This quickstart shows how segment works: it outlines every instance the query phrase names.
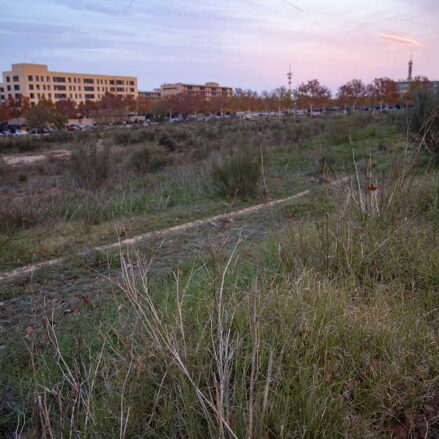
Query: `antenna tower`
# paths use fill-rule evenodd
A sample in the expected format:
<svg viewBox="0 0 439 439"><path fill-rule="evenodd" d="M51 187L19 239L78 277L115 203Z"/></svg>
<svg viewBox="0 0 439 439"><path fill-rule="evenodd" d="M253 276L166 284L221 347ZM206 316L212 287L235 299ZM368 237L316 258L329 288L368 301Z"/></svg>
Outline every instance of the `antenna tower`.
<svg viewBox="0 0 439 439"><path fill-rule="evenodd" d="M287 74L288 82L288 88L291 93L292 78L293 74L291 70L291 63L289 66L289 70Z"/></svg>
<svg viewBox="0 0 439 439"><path fill-rule="evenodd" d="M412 52L410 58L408 65L408 81L412 81L413 71L413 61Z"/></svg>

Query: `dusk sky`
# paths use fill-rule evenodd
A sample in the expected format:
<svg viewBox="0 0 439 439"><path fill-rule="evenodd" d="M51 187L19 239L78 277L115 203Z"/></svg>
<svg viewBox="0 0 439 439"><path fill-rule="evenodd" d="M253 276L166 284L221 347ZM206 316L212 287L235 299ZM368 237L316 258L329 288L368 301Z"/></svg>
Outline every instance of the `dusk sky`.
<svg viewBox="0 0 439 439"><path fill-rule="evenodd" d="M355 77L368 81L380 75L402 80L407 74L407 62L412 50L414 59L414 74L439 80L439 0L185 0L0 0L0 48L1 70L8 70L11 63L30 62L48 64L50 70L110 74L133 75L138 77L140 89L151 89L165 82L196 82L217 81L225 85L260 90L286 85L286 73L291 62L295 83L316 78L334 90L340 84Z"/></svg>

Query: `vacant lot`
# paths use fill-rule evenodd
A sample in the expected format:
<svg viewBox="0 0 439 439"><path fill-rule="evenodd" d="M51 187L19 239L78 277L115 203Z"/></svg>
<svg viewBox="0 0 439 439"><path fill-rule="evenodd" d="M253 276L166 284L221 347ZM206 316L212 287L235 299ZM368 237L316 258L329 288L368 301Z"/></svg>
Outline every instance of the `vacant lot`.
<svg viewBox="0 0 439 439"><path fill-rule="evenodd" d="M349 119L326 121L296 121L291 119L205 123L74 133L45 138L19 138L0 142L0 269L6 269L71 253L81 249L202 217L239 208L263 200L283 197L309 187L317 187L322 179L335 172L352 173L352 152L354 150L361 167L372 153L375 167L382 167L386 160L404 148L403 142L392 127L367 116ZM235 194L227 193L230 189L216 186L222 177L218 174L214 182L212 176L215 163L238 154L245 155L261 167L263 174L256 184L251 184L251 193L244 188Z"/></svg>
<svg viewBox="0 0 439 439"><path fill-rule="evenodd" d="M0 146L2 158L0 173L0 270L5 270L66 255L65 263L0 284L1 352L0 431L6 438L23 431L28 437L274 437L435 437L439 432L438 360L439 310L439 185L434 171L397 116L356 115L339 119L299 120L291 118L250 121L222 121L64 134L40 139L6 139ZM104 253L91 250L96 246L307 191L305 196L238 217L203 223L196 227Z"/></svg>

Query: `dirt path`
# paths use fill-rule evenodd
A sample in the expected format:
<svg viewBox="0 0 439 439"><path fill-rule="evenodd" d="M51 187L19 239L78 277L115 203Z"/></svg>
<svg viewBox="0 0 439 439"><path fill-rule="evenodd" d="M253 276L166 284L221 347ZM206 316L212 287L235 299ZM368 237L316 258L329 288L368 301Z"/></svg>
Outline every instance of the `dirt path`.
<svg viewBox="0 0 439 439"><path fill-rule="evenodd" d="M17 167L31 165L45 160L52 159L58 159L56 160L64 159L69 157L71 153L68 149L59 149L57 150L53 150L46 153L32 154L4 154L0 155L0 159L4 161L8 165L13 167Z"/></svg>
<svg viewBox="0 0 439 439"><path fill-rule="evenodd" d="M130 247L135 248L135 255L151 262L151 275L156 279L162 279L189 263L204 263L212 249L223 249L240 238L244 252L251 252L251 248L264 240L269 233L281 229L292 221L283 210L283 204L308 196L314 191L306 190L291 196L263 203L233 212L225 213L160 230L139 235L122 241L96 247L78 254L86 256L86 260L79 262L74 260L75 254L0 273L0 288L7 293L3 300L0 296L0 351L5 344L13 344L17 341L31 337L40 329L44 327L47 316L51 316L54 322L61 324L66 321L76 318L92 309L98 311L108 306L108 302L117 292L115 286L120 280L120 262L117 255L105 254L107 251L120 249L124 252ZM343 178L330 184L334 185L344 182L349 178ZM33 276L39 270L39 275Z"/></svg>
<svg viewBox="0 0 439 439"><path fill-rule="evenodd" d="M104 252L115 249L133 246L141 243L152 238L164 237L189 230L193 228L211 223L218 223L224 221L228 221L238 217L246 215L300 198L310 194L311 190L306 190L291 196L263 203L239 210L234 212L226 213L178 225L164 229L146 233L127 239L113 243L95 247L77 254L74 256L83 256L93 252ZM67 262L73 256L70 255L43 262L28 265L11 270L0 272L0 281L10 281L23 276L30 276L37 271L43 269L61 265Z"/></svg>

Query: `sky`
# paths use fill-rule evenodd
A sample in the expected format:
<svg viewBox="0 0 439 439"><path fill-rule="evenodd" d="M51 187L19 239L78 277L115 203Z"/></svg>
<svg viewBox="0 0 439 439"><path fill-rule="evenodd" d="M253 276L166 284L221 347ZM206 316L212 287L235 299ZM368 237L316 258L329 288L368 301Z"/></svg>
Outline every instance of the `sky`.
<svg viewBox="0 0 439 439"><path fill-rule="evenodd" d="M315 78L332 89L353 78L369 81L376 77L403 79L407 76L407 62L413 51L414 74L439 80L439 0L112 0L0 0L0 70L9 70L11 63L30 62L48 64L49 70L137 76L140 90L150 90L165 82L199 82L216 81L228 86L261 91L287 85L287 73L290 63L293 73L293 87L300 82Z"/></svg>

